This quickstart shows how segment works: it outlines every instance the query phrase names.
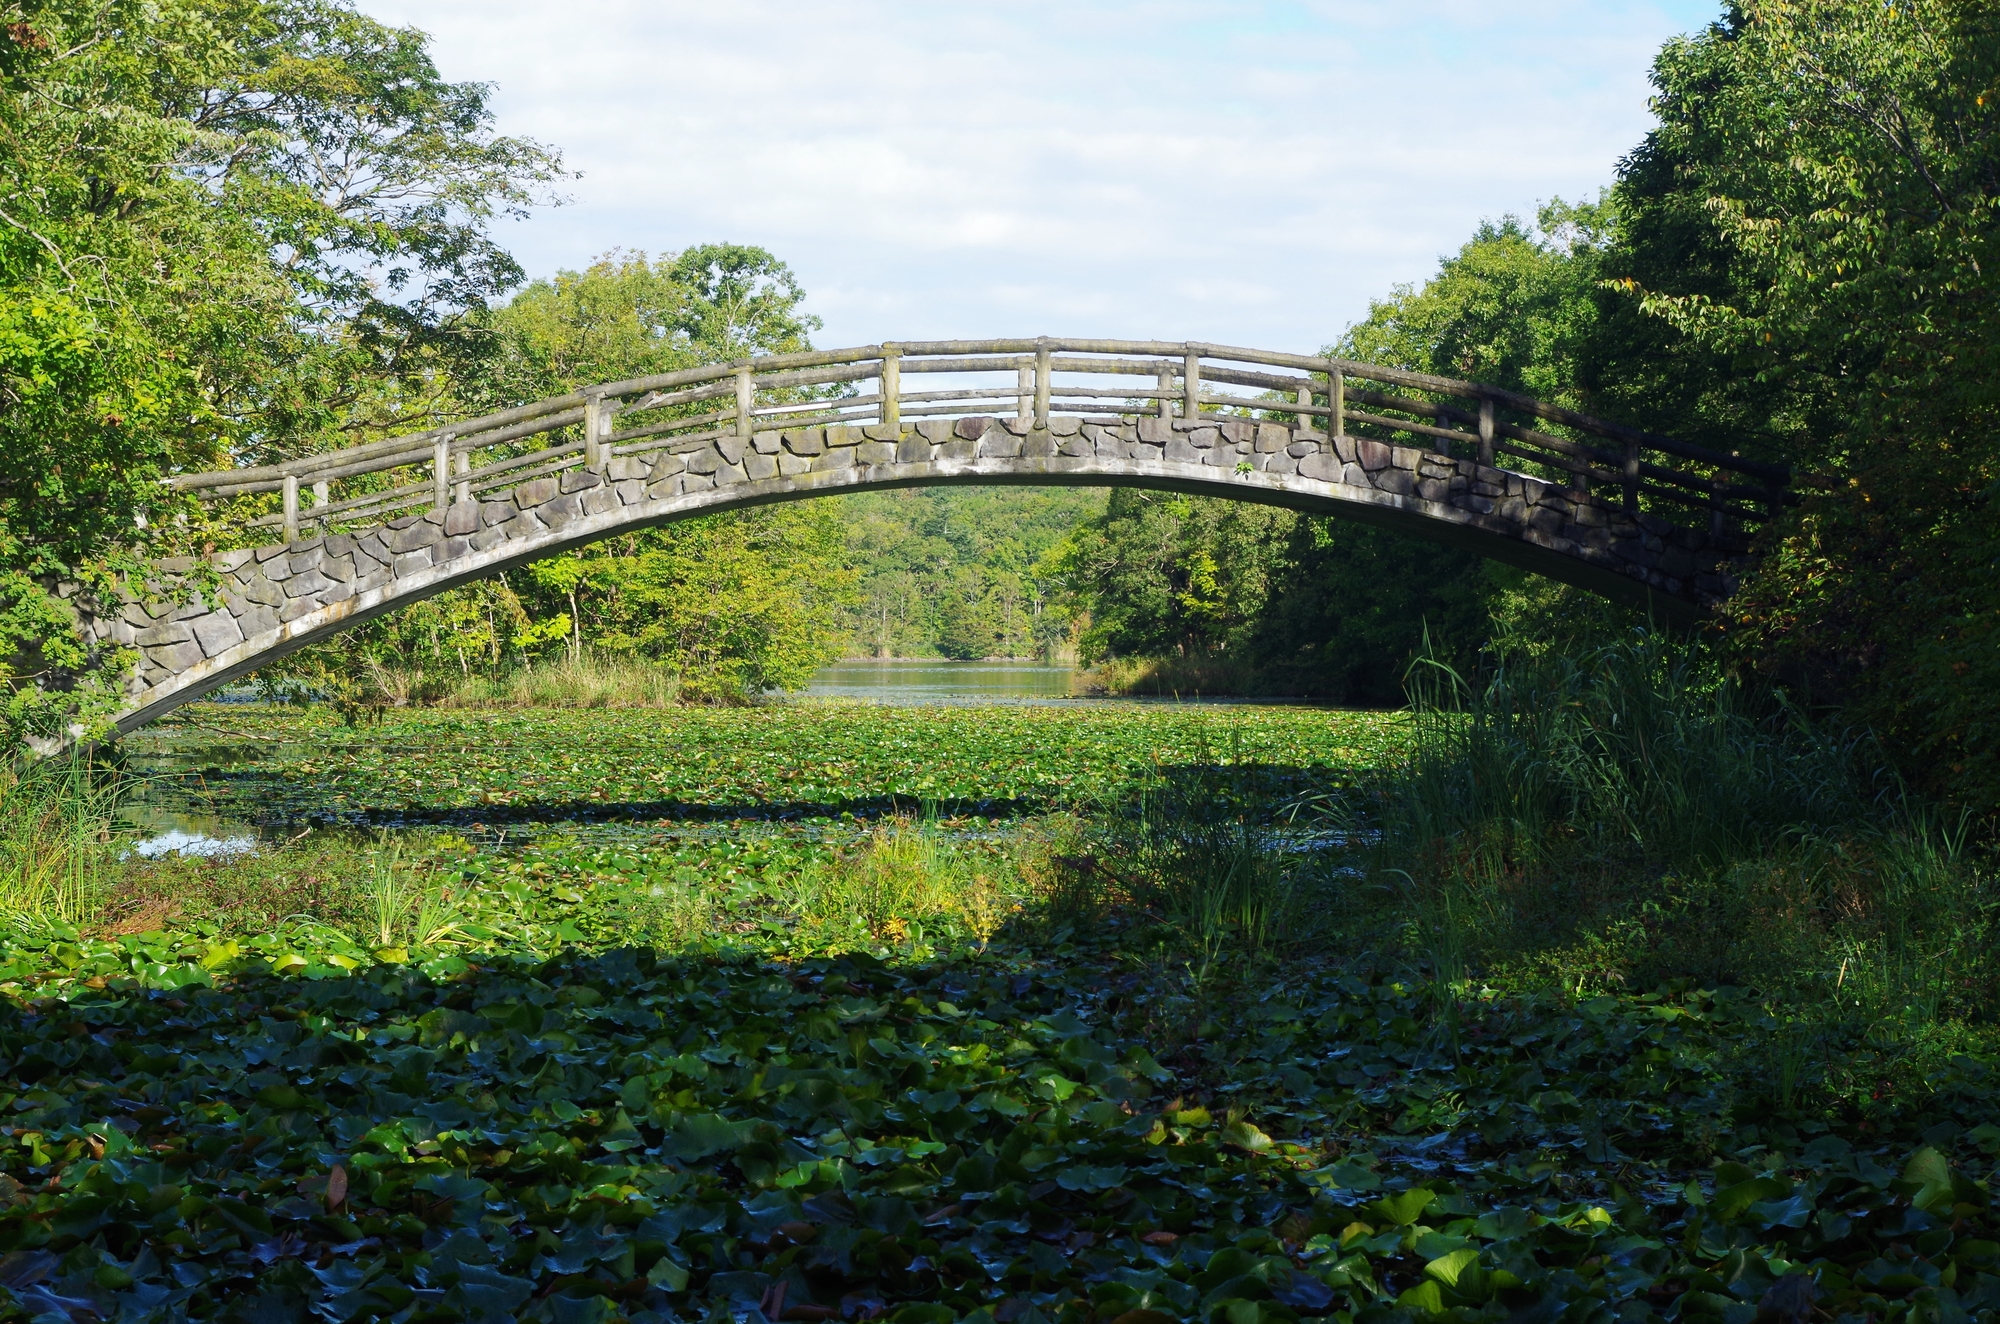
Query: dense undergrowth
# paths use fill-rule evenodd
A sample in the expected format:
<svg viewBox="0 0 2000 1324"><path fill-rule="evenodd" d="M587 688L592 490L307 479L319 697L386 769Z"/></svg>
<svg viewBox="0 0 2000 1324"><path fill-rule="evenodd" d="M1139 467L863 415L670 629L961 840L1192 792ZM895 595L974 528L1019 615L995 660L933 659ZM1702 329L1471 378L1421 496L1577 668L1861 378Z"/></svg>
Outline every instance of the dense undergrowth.
<svg viewBox="0 0 2000 1324"><path fill-rule="evenodd" d="M1 941L0 1301L22 1318L705 1320L1283 1321L1960 1321L2000 1310L2000 1234L1990 1202L1997 1155L1989 878L1975 849L1873 774L1866 741L1829 737L1717 677L1686 647L1638 635L1564 656L1517 654L1476 680L1420 693L1404 753L1305 776L1280 723L1198 734L1176 757L1077 782L1025 819L912 814L637 826L615 840L555 835L498 850L437 830L380 837L321 828L234 858L117 861L58 783L42 782L44 844L100 871L90 916L13 913ZM983 761L941 771L966 783L1048 776L1047 726L974 717L967 730ZM708 767L724 790L766 777L727 753ZM700 719L784 734L787 721L750 711ZM347 778L347 788L407 796L421 778Z"/></svg>

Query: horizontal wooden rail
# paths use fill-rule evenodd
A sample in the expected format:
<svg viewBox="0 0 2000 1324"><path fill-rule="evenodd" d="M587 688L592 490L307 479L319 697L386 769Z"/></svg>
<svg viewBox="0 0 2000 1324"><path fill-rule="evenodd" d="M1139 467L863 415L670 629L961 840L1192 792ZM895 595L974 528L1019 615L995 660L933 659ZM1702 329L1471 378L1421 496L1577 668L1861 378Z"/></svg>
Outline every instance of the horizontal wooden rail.
<svg viewBox="0 0 2000 1324"><path fill-rule="evenodd" d="M416 505L459 500L582 464L597 467L620 455L698 448L714 440L782 428L875 423L978 413L1010 415L1045 428L1052 413L1098 418L1175 417L1185 426L1235 417L1276 417L1341 435L1399 438L1490 466L1501 453L1537 464L1577 485L1608 484L1622 491L1628 513L1650 500L1706 508L1718 531L1723 520L1754 522L1795 501L1791 470L1602 419L1496 387L1348 360L1207 343L1046 338L905 342L734 360L600 385L382 441L260 466L176 475L163 482L214 499L284 497L281 508L246 511L252 526L328 525ZM909 374L1001 378L990 382L911 389ZM331 500L334 483L363 487Z"/></svg>

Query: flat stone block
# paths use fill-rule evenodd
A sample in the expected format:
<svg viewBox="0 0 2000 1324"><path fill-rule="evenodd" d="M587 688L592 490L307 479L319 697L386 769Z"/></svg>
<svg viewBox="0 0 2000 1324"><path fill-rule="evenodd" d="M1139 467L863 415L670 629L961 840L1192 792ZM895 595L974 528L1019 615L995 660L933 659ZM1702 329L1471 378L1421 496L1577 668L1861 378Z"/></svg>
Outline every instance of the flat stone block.
<svg viewBox="0 0 2000 1324"><path fill-rule="evenodd" d="M542 504L535 509L535 516L550 529L560 529L581 516L583 509L581 495L563 495Z"/></svg>
<svg viewBox="0 0 2000 1324"><path fill-rule="evenodd" d="M212 561L221 571L230 572L242 567L253 559L253 552L249 549L237 549L216 554Z"/></svg>
<svg viewBox="0 0 2000 1324"><path fill-rule="evenodd" d="M779 474L784 477L796 477L812 471L814 460L810 457L781 453L777 460Z"/></svg>
<svg viewBox="0 0 2000 1324"><path fill-rule="evenodd" d="M301 598L292 601L277 614L280 623L288 623L310 614L318 609L320 604L315 598Z"/></svg>
<svg viewBox="0 0 2000 1324"><path fill-rule="evenodd" d="M1290 430L1279 424L1266 422L1258 425L1254 442L1256 451L1262 454L1273 454L1283 450L1292 443L1293 438Z"/></svg>
<svg viewBox="0 0 2000 1324"><path fill-rule="evenodd" d="M1202 462L1212 467L1231 469L1243 458L1231 447L1218 446L1202 453Z"/></svg>
<svg viewBox="0 0 2000 1324"><path fill-rule="evenodd" d="M203 661L203 652L200 645L191 639L180 643L150 647L143 650L144 657L155 666L170 674L178 674Z"/></svg>
<svg viewBox="0 0 2000 1324"><path fill-rule="evenodd" d="M562 493L568 494L580 492L598 486L603 480L599 474L585 468L572 468L559 474L559 488Z"/></svg>
<svg viewBox="0 0 2000 1324"><path fill-rule="evenodd" d="M896 463L898 448L896 444L884 441L865 441L856 446L857 462L863 465L880 465Z"/></svg>
<svg viewBox="0 0 2000 1324"><path fill-rule="evenodd" d="M1015 415L997 420L1005 430L1014 436L1025 437L1032 427L1032 419Z"/></svg>
<svg viewBox="0 0 2000 1324"><path fill-rule="evenodd" d="M1072 416L1052 416L1048 421L1048 431L1054 436L1060 438L1078 436L1082 426L1082 419Z"/></svg>
<svg viewBox="0 0 2000 1324"><path fill-rule="evenodd" d="M199 644L204 657L213 657L243 641L244 635L234 616L226 612L218 611L193 622L191 626L195 642Z"/></svg>
<svg viewBox="0 0 2000 1324"><path fill-rule="evenodd" d="M1077 435L1060 438L1058 445L1058 452L1065 456L1076 458L1093 458L1096 452L1095 444L1090 440Z"/></svg>
<svg viewBox="0 0 2000 1324"><path fill-rule="evenodd" d="M423 521L424 517L422 514L408 514L388 521L384 524L385 529L399 531L409 528Z"/></svg>
<svg viewBox="0 0 2000 1324"><path fill-rule="evenodd" d="M1050 458L1056 454L1055 437L1046 429L1034 429L1023 439L1022 454L1024 458Z"/></svg>
<svg viewBox="0 0 2000 1324"><path fill-rule="evenodd" d="M1128 444L1120 439L1114 434L1107 431L1101 433L1095 443L1095 454L1099 459L1121 459L1128 458Z"/></svg>
<svg viewBox="0 0 2000 1324"><path fill-rule="evenodd" d="M708 475L688 473L681 476L679 480L683 494L712 489L717 485L713 473Z"/></svg>
<svg viewBox="0 0 2000 1324"><path fill-rule="evenodd" d="M1317 481L1331 482L1339 480L1341 467L1335 457L1321 452L1313 452L1296 461L1297 471L1300 477Z"/></svg>
<svg viewBox="0 0 2000 1324"><path fill-rule="evenodd" d="M504 530L499 528L485 528L472 535L468 540L471 547L476 551L483 552L505 543L508 539Z"/></svg>
<svg viewBox="0 0 2000 1324"><path fill-rule="evenodd" d="M1203 452L1195 448L1185 434L1173 433L1165 444L1164 463L1201 464Z"/></svg>
<svg viewBox="0 0 2000 1324"><path fill-rule="evenodd" d="M1449 494L1448 480L1432 477L1418 479L1417 486L1417 493L1424 501L1443 502Z"/></svg>
<svg viewBox="0 0 2000 1324"><path fill-rule="evenodd" d="M1415 485L1411 474L1408 470L1392 468L1379 471L1373 475L1373 483L1377 490L1396 495L1412 495Z"/></svg>
<svg viewBox="0 0 2000 1324"><path fill-rule="evenodd" d="M991 418L980 416L962 418L956 422L953 429L958 437L977 442L984 435L995 421Z"/></svg>
<svg viewBox="0 0 2000 1324"><path fill-rule="evenodd" d="M996 430L988 433L979 441L977 453L978 458L1017 458L1021 453L1024 440L1003 430Z"/></svg>
<svg viewBox="0 0 2000 1324"><path fill-rule="evenodd" d="M1391 463L1396 469L1414 471L1424 455L1423 451L1415 447L1392 446Z"/></svg>
<svg viewBox="0 0 2000 1324"><path fill-rule="evenodd" d="M777 454L781 448L781 433L775 430L766 430L753 433L752 448L757 454L769 456Z"/></svg>
<svg viewBox="0 0 2000 1324"><path fill-rule="evenodd" d="M283 544L272 544L255 549L254 556L259 563L266 563L278 556L288 554L288 547ZM168 573L177 573L191 568L191 562L186 566L175 566L166 561L155 562L155 569ZM172 560L184 560L187 558L172 558Z"/></svg>
<svg viewBox="0 0 2000 1324"><path fill-rule="evenodd" d="M615 483L646 479L649 470L648 457L641 455L614 456L606 463L605 474L607 481Z"/></svg>
<svg viewBox="0 0 2000 1324"><path fill-rule="evenodd" d="M316 569L293 577L285 586L286 596L293 598L318 594L331 586L333 581Z"/></svg>
<svg viewBox="0 0 2000 1324"><path fill-rule="evenodd" d="M715 439L713 445L727 465L739 465L748 448L745 437L730 435Z"/></svg>
<svg viewBox="0 0 2000 1324"><path fill-rule="evenodd" d="M1231 444L1249 442L1254 439L1257 425L1253 420L1232 418L1219 423L1217 431Z"/></svg>
<svg viewBox="0 0 2000 1324"><path fill-rule="evenodd" d="M185 642L193 638L192 632L186 623L167 622L134 632L133 644L143 648L148 648Z"/></svg>
<svg viewBox="0 0 2000 1324"><path fill-rule="evenodd" d="M1355 453L1362 468L1370 472L1385 470L1390 467L1392 456L1392 448L1384 443L1366 438L1354 439Z"/></svg>
<svg viewBox="0 0 2000 1324"><path fill-rule="evenodd" d="M623 503L615 489L607 486L602 486L581 494L582 513L592 516L604 515L620 509Z"/></svg>
<svg viewBox="0 0 2000 1324"><path fill-rule="evenodd" d="M496 501L489 501L479 503L479 516L482 526L491 527L504 524L518 514L520 508L512 500Z"/></svg>
<svg viewBox="0 0 2000 1324"><path fill-rule="evenodd" d="M1343 435L1332 438L1333 449L1343 463L1357 463L1357 439L1349 436Z"/></svg>
<svg viewBox="0 0 2000 1324"><path fill-rule="evenodd" d="M677 496L682 492L682 475L673 475L653 482L645 488L646 497L651 500L663 500Z"/></svg>
<svg viewBox="0 0 2000 1324"><path fill-rule="evenodd" d="M533 538L546 531L548 527L532 512L523 512L500 528L508 540Z"/></svg>
<svg viewBox="0 0 2000 1324"><path fill-rule="evenodd" d="M952 421L943 419L923 419L914 424L917 434L930 443L936 445L944 444L954 435Z"/></svg>
<svg viewBox="0 0 2000 1324"><path fill-rule="evenodd" d="M515 505L522 511L538 506L559 494L559 486L555 478L545 477L523 484L515 489L513 495Z"/></svg>
<svg viewBox="0 0 2000 1324"><path fill-rule="evenodd" d="M934 458L939 462L954 461L967 461L976 458L979 442L960 436L954 436L939 446Z"/></svg>
<svg viewBox="0 0 2000 1324"><path fill-rule="evenodd" d="M1189 444L1198 449L1207 449L1216 446L1221 438L1221 429L1214 427L1198 427L1185 433Z"/></svg>
<svg viewBox="0 0 2000 1324"><path fill-rule="evenodd" d="M773 454L752 452L744 457L743 468L748 479L752 481L760 481L775 477L778 471L778 461Z"/></svg>
<svg viewBox="0 0 2000 1324"><path fill-rule="evenodd" d="M448 536L464 536L476 531L480 524L480 508L478 503L469 500L452 504L446 511L444 531Z"/></svg>
<svg viewBox="0 0 2000 1324"><path fill-rule="evenodd" d="M433 550L434 564L445 564L467 555L471 549L470 537L452 537L443 541Z"/></svg>
<svg viewBox="0 0 2000 1324"><path fill-rule="evenodd" d="M614 489L620 502L626 505L642 504L645 498L645 482L638 478L632 478L618 482Z"/></svg>
<svg viewBox="0 0 2000 1324"><path fill-rule="evenodd" d="M353 590L357 595L371 592L386 586L391 582L391 573L387 566L358 578L352 586Z"/></svg>
<svg viewBox="0 0 2000 1324"><path fill-rule="evenodd" d="M1501 517L1516 522L1524 521L1531 527L1550 534L1558 533L1567 521L1562 511L1547 506L1535 507L1531 510L1518 498L1504 498L1495 505L1495 510Z"/></svg>
<svg viewBox="0 0 2000 1324"><path fill-rule="evenodd" d="M1171 420L1152 416L1142 416L1137 423L1139 440L1143 443L1152 444L1164 444L1172 434Z"/></svg>
<svg viewBox="0 0 2000 1324"><path fill-rule="evenodd" d="M814 427L797 430L787 430L781 434L784 446L795 455L811 457L821 454L825 450L822 429Z"/></svg>
<svg viewBox="0 0 2000 1324"><path fill-rule="evenodd" d="M1489 515L1493 513L1495 506L1494 500L1489 497L1476 495L1465 495L1458 503L1465 508L1483 515Z"/></svg>
<svg viewBox="0 0 2000 1324"><path fill-rule="evenodd" d="M653 480L661 479L682 473L686 470L687 461L684 455L663 453L653 459L650 472Z"/></svg>
<svg viewBox="0 0 2000 1324"><path fill-rule="evenodd" d="M920 433L903 438L897 444L895 454L896 463L930 463L933 457L932 443Z"/></svg>
<svg viewBox="0 0 2000 1324"><path fill-rule="evenodd" d="M401 529L393 529L386 538L387 550L393 554L402 554L430 546L440 539L442 530L424 521L418 521Z"/></svg>
<svg viewBox="0 0 2000 1324"><path fill-rule="evenodd" d="M393 575L400 578L429 569L433 564L430 549L420 549L397 556L391 567Z"/></svg>
<svg viewBox="0 0 2000 1324"><path fill-rule="evenodd" d="M1297 473L1302 462L1294 458L1282 451L1263 456L1261 463L1262 472L1289 475Z"/></svg>
<svg viewBox="0 0 2000 1324"><path fill-rule="evenodd" d="M823 433L826 446L833 448L851 447L860 443L863 439L858 428L846 423L826 426Z"/></svg>
<svg viewBox="0 0 2000 1324"><path fill-rule="evenodd" d="M687 473L701 475L711 475L723 465L724 461L720 453L712 445L689 454L686 458Z"/></svg>
<svg viewBox="0 0 2000 1324"><path fill-rule="evenodd" d="M747 481L747 476L741 464L722 466L713 476L714 483L718 487L737 485Z"/></svg>
<svg viewBox="0 0 2000 1324"><path fill-rule="evenodd" d="M871 441L895 444L901 440L902 432L899 425L883 423L862 426L862 431L864 438Z"/></svg>
<svg viewBox="0 0 2000 1324"><path fill-rule="evenodd" d="M284 601L285 591L280 585L260 576L244 586L242 597L249 602L273 606L278 605ZM343 559L345 563L352 563Z"/></svg>
<svg viewBox="0 0 2000 1324"><path fill-rule="evenodd" d="M830 447L824 455L816 460L814 465L815 471L827 471L852 468L855 462L855 447L849 446Z"/></svg>

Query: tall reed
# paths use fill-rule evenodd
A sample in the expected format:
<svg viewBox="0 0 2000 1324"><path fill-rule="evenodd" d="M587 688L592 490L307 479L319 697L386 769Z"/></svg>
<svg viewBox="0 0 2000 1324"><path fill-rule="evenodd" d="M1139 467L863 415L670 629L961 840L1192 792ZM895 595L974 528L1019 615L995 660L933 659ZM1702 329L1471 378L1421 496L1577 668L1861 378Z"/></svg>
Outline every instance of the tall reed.
<svg viewBox="0 0 2000 1324"><path fill-rule="evenodd" d="M114 855L112 823L120 788L115 775L93 766L86 756L74 754L65 757L22 761L0 775L11 779L0 785L0 911L37 920L80 927L94 919L101 905Z"/></svg>
<svg viewBox="0 0 2000 1324"><path fill-rule="evenodd" d="M587 653L579 658L566 654L557 659L533 665L495 677L472 677L443 702L448 706L465 707L659 708L673 706L681 697L679 681L672 672L652 662Z"/></svg>

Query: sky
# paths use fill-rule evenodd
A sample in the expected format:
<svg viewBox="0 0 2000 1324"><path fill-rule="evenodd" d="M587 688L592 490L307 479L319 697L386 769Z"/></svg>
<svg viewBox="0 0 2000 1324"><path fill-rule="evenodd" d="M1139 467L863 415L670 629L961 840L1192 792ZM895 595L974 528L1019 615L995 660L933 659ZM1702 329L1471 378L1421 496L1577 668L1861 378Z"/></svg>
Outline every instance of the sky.
<svg viewBox="0 0 2000 1324"><path fill-rule="evenodd" d="M1004 4L846 0L361 0L374 17L423 29L446 78L493 82L497 130L550 143L581 176L561 186L568 201L498 230L533 277L581 267L614 247L660 253L717 240L765 246L799 274L824 347L902 340L1046 335L1204 341L1315 353L1400 283L1420 282L1484 220L1532 213L1541 200L1593 197L1649 126L1647 68L1665 40L1700 29L1720 12L1715 0L1016 0Z"/></svg>

